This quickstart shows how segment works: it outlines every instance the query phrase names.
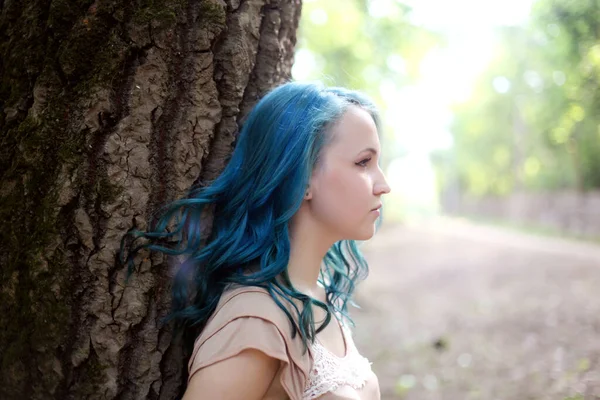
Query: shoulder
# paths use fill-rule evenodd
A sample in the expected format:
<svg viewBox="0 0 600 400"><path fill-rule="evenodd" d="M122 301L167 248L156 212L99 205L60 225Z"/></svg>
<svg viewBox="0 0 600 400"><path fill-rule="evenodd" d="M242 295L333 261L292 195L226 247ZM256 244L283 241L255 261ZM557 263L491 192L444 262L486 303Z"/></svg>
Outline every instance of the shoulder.
<svg viewBox="0 0 600 400"><path fill-rule="evenodd" d="M223 294L216 309L211 318L211 323L213 319L222 320L226 320L239 317L254 317L267 320L277 325L288 325L291 323L283 309L279 307L275 300L267 290L261 287L247 286L235 286L227 289ZM290 304L283 298L279 301L290 311L291 309Z"/></svg>
<svg viewBox="0 0 600 400"><path fill-rule="evenodd" d="M293 336L294 327L287 314L276 302L267 289L251 286L237 286L227 288L223 293L218 305L195 342L192 359L201 353L211 352L218 352L223 354L223 346L239 348L244 347L263 348L267 346L271 349L270 354L276 349L281 353L286 353L295 361L299 363L306 357L302 341L299 335ZM293 307L284 299L279 300L294 319Z"/></svg>
<svg viewBox="0 0 600 400"><path fill-rule="evenodd" d="M204 343L216 335L223 336L222 331L243 336L239 331L251 331L260 327L278 334L283 337L287 333L286 324L286 316L283 310L279 308L267 290L259 287L240 286L226 288L221 297L216 308L196 340L195 348L201 347Z"/></svg>

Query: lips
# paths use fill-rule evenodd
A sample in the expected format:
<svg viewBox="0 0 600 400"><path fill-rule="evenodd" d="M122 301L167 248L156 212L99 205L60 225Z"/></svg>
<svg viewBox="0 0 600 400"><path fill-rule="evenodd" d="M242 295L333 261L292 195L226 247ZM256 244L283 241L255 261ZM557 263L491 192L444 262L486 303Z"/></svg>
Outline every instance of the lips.
<svg viewBox="0 0 600 400"><path fill-rule="evenodd" d="M375 211L380 209L382 206L382 204L380 204L373 209L370 211Z"/></svg>

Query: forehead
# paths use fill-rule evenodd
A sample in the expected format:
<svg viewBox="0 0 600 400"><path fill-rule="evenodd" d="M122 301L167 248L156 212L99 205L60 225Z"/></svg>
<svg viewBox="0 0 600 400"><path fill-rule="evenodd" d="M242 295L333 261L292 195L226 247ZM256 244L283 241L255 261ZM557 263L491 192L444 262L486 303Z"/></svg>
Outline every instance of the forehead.
<svg viewBox="0 0 600 400"><path fill-rule="evenodd" d="M376 125L371 115L363 109L352 105L348 109L331 129L332 141L330 145L330 150L334 152L352 152L357 153L367 147L371 147L375 149L379 150L379 139Z"/></svg>

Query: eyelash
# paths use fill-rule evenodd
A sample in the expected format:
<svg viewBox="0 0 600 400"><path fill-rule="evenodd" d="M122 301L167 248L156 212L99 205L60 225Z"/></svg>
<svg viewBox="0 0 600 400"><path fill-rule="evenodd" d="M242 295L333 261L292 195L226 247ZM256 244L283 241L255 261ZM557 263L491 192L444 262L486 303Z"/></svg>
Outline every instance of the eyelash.
<svg viewBox="0 0 600 400"><path fill-rule="evenodd" d="M355 164L362 167L364 167L368 166L366 165L371 159L372 158L367 158L363 160L358 163Z"/></svg>

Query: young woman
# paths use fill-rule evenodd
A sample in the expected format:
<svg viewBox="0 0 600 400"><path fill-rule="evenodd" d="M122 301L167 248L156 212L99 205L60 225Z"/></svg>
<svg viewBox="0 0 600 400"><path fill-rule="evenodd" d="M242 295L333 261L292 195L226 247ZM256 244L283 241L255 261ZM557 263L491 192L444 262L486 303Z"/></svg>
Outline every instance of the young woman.
<svg viewBox="0 0 600 400"><path fill-rule="evenodd" d="M368 361L356 349L351 336L347 308L356 284L367 276L367 264L354 243L372 238L380 220L381 196L391 191L378 164L381 155L378 115L372 102L362 94L341 88L326 88L318 84L287 83L268 93L248 115L229 163L221 175L207 186L192 188L188 197L171 203L151 232L129 232L135 237L145 237L149 242L134 249L128 258L130 263L137 251L144 247L180 257L182 264L173 283L173 318L186 330L195 329L197 333L189 365L189 378L184 400L207 399L379 399L379 385ZM200 216L204 206L211 206L214 214L211 235L204 241Z"/></svg>

